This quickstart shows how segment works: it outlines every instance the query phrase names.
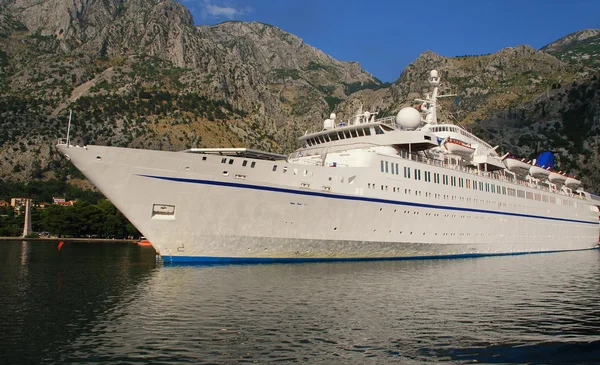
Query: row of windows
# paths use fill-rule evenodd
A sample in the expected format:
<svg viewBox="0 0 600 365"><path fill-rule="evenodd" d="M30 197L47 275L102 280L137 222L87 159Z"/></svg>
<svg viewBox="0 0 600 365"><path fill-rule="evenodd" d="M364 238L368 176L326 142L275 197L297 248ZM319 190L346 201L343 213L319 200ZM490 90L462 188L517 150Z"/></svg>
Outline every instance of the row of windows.
<svg viewBox="0 0 600 365"><path fill-rule="evenodd" d="M446 125L448 126L436 126L431 128L432 133L433 132L452 132L457 133L477 141L479 143L489 148L491 148L491 146L479 138L464 130L458 127L454 126Z"/></svg>
<svg viewBox="0 0 600 365"><path fill-rule="evenodd" d="M581 204L567 199L563 199L538 193L531 192L498 185L493 183L484 182L473 179L458 177L450 175L437 173L433 173L433 183L462 188L471 189L501 195L505 195L554 204L578 208L588 209L593 211L593 206L586 204ZM381 160L381 172L399 175L399 164ZM432 182L432 173L428 171L423 171L423 175L421 169L414 169L413 178L420 181L424 175L424 182ZM411 167L403 167L403 174L404 178L411 179Z"/></svg>
<svg viewBox="0 0 600 365"><path fill-rule="evenodd" d="M368 127L356 128L338 131L332 131L327 134L319 135L305 140L306 144L305 147L312 146L320 144L334 141L347 139L366 136L370 136L373 132L377 135L385 133L379 124L373 127L373 131Z"/></svg>
<svg viewBox="0 0 600 365"><path fill-rule="evenodd" d="M220 162L224 164L228 162L229 165L232 165L234 161L234 159L222 158ZM248 163L248 161L247 160L243 160L242 165L244 167L246 167ZM256 162L254 161L252 161L250 165L251 168L253 168L256 166ZM205 157L204 155L203 160L206 160L206 156Z"/></svg>

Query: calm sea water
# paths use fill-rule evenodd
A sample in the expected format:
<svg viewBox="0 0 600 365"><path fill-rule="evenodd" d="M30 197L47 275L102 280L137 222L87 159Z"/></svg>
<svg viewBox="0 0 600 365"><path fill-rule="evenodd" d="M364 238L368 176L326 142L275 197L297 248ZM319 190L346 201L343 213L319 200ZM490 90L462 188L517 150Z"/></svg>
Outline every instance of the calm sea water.
<svg viewBox="0 0 600 365"><path fill-rule="evenodd" d="M600 364L600 251L446 260L207 266L171 266L157 262L153 248L117 243L66 243L58 252L56 242L0 242L0 364L79 363L186 363L203 364L274 363L372 364L391 363L412 364L438 362L469 363Z"/></svg>

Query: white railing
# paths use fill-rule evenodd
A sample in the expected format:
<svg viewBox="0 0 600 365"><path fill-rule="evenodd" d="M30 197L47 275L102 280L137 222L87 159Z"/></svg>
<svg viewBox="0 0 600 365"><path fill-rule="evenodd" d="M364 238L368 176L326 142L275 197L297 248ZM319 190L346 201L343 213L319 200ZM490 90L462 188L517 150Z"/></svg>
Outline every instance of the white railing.
<svg viewBox="0 0 600 365"><path fill-rule="evenodd" d="M335 122L330 129L326 129L329 131L337 129L344 128L350 126L354 126L366 124L371 123L379 123L384 124L393 128L398 128L396 124L396 117L392 116L376 119L371 119L367 120L360 115L347 121L341 120L339 122ZM325 130L323 127L313 127L305 132L305 135L321 132Z"/></svg>

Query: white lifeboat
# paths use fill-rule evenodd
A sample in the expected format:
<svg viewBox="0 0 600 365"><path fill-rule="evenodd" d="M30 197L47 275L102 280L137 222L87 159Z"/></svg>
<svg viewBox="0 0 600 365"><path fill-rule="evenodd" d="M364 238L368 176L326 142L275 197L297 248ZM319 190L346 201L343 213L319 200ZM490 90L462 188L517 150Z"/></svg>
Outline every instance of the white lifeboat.
<svg viewBox="0 0 600 365"><path fill-rule="evenodd" d="M567 177L567 179L565 181L565 185L570 188L572 189L576 189L577 188L581 185L581 181L573 177Z"/></svg>
<svg viewBox="0 0 600 365"><path fill-rule="evenodd" d="M532 166L523 160L519 160L514 158L506 158L503 162L508 169L513 172L523 174L527 174Z"/></svg>
<svg viewBox="0 0 600 365"><path fill-rule="evenodd" d="M446 138L442 144L442 145L449 153L469 158L472 156L476 149L469 144L455 139Z"/></svg>
<svg viewBox="0 0 600 365"><path fill-rule="evenodd" d="M551 173L551 171L545 168L536 165L532 165L529 170L529 174L535 178L540 179L546 179Z"/></svg>
<svg viewBox="0 0 600 365"><path fill-rule="evenodd" d="M548 178L549 181L555 184L564 184L567 179L567 177L559 173L555 172L551 172Z"/></svg>

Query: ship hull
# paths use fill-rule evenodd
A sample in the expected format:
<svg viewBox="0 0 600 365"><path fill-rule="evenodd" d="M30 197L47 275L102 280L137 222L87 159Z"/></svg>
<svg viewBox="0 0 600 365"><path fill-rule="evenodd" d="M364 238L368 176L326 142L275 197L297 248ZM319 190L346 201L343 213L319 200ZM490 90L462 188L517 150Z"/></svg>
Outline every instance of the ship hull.
<svg viewBox="0 0 600 365"><path fill-rule="evenodd" d="M499 255L588 249L596 247L598 233L597 214L565 215L557 211L541 213L537 210L512 210L482 201L478 204L461 203L461 199L424 199L413 180L373 178L373 189L369 190L365 180L338 179L334 174L340 170L348 176L374 176L374 172L366 169L314 167L309 170L283 162L256 161L256 168L242 167L243 158L225 158L192 154L92 146L85 148L58 147L115 205L148 239L165 260L171 262L251 262L274 261L361 260ZM279 170L273 172L273 166L279 164ZM284 164L288 170L281 171Z"/></svg>

